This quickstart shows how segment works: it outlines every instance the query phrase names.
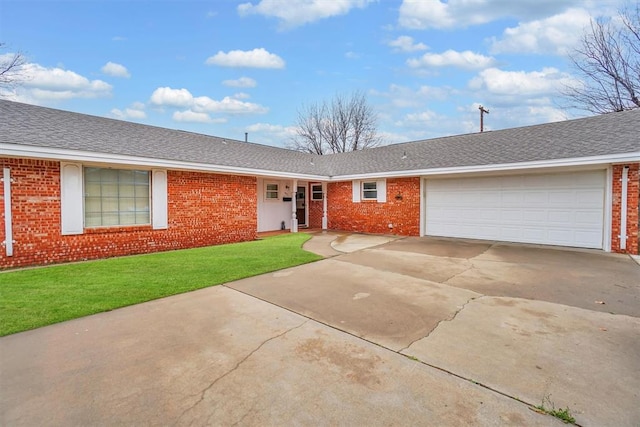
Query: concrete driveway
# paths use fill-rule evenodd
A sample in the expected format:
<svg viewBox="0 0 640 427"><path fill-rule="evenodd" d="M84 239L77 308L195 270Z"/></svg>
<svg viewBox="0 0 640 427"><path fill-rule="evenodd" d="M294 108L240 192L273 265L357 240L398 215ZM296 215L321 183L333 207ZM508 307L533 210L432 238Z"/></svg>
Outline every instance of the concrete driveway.
<svg viewBox="0 0 640 427"><path fill-rule="evenodd" d="M315 263L0 338L0 425L553 425L563 425L559 420L531 410L546 398L546 406L569 407L580 425L639 426L640 418L640 267L628 257L598 253L445 239L393 238L325 233L317 235L304 247L331 257Z"/></svg>

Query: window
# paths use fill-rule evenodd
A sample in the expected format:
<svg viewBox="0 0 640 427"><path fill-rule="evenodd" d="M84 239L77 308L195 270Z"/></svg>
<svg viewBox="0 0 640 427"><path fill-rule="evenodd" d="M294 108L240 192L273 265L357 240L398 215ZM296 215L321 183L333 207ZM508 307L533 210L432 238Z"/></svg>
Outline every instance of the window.
<svg viewBox="0 0 640 427"><path fill-rule="evenodd" d="M323 195L322 184L314 184L311 186L312 190L312 200L323 200Z"/></svg>
<svg viewBox="0 0 640 427"><path fill-rule="evenodd" d="M266 183L265 190L265 199L268 200L275 200L279 199L279 188L278 184L272 183Z"/></svg>
<svg viewBox="0 0 640 427"><path fill-rule="evenodd" d="M84 172L84 217L85 227L136 225L150 224L150 180L148 171L134 170L124 170L90 167L85 167Z"/></svg>
<svg viewBox="0 0 640 427"><path fill-rule="evenodd" d="M362 199L365 200L376 200L377 198L377 182L375 181L368 182L366 181L362 183Z"/></svg>

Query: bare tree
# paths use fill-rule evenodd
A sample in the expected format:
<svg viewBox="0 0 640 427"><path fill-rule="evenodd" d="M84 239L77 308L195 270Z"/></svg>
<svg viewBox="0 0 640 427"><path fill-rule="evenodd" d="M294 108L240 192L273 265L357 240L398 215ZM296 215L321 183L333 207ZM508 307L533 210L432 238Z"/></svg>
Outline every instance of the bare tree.
<svg viewBox="0 0 640 427"><path fill-rule="evenodd" d="M364 92L357 91L348 97L343 95L336 95L330 102L314 103L309 105L298 111L298 116L296 124L296 135L289 147L296 150L320 155L324 154L353 151L373 147L381 144L382 140L377 131L377 118L373 109L367 102Z"/></svg>
<svg viewBox="0 0 640 427"><path fill-rule="evenodd" d="M590 27L583 36L579 46L570 56L572 62L582 81L581 84L564 88L564 93L574 107L595 113L602 113L640 108L640 3L636 3L635 9L626 9L619 12L618 19L606 21L600 19L591 21Z"/></svg>
<svg viewBox="0 0 640 427"><path fill-rule="evenodd" d="M19 53L11 53L3 55L0 55L0 89L10 90L23 81L24 77L24 71L23 67L26 63L26 59L22 53L18 52ZM6 43L0 43L0 49L6 49Z"/></svg>

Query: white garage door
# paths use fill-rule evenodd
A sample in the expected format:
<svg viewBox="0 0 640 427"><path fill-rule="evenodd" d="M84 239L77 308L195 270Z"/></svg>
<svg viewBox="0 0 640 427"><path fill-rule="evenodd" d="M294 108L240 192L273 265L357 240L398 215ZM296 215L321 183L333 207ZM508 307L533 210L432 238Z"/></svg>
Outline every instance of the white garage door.
<svg viewBox="0 0 640 427"><path fill-rule="evenodd" d="M426 234L432 236L445 236L593 248L602 248L603 234L605 187L606 178L605 170L564 173L441 179L427 179L426 212Z"/></svg>

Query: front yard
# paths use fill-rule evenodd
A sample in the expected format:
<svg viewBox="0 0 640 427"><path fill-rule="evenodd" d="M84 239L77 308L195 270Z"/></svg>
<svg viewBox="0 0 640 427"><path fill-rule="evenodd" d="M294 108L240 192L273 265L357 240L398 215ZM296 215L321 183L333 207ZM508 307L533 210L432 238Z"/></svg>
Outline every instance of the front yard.
<svg viewBox="0 0 640 427"><path fill-rule="evenodd" d="M256 241L102 260L13 271L0 272L0 336L28 330L71 319L236 280L318 260L323 257L301 250L302 244L311 237L303 232L275 236Z"/></svg>

